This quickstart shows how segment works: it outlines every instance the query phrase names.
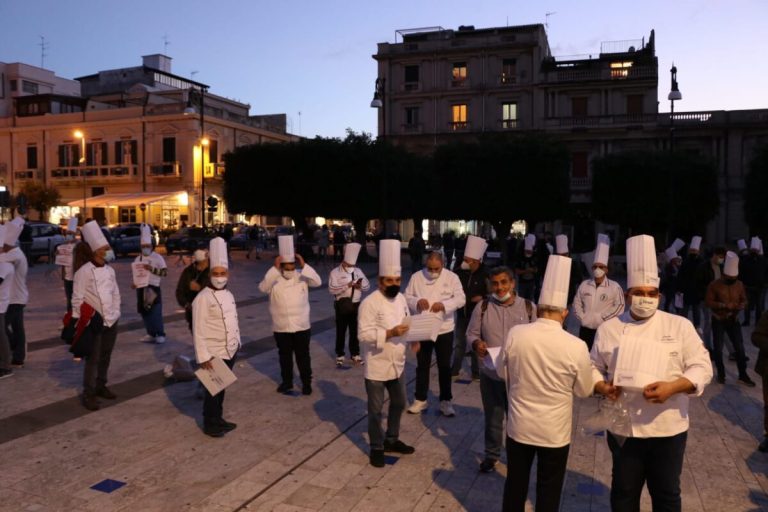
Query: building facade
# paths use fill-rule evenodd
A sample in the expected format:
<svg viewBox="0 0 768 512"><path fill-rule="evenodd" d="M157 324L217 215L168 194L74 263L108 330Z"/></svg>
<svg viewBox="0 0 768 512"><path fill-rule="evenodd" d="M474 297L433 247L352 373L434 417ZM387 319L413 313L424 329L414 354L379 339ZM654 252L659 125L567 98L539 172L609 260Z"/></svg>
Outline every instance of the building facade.
<svg viewBox="0 0 768 512"><path fill-rule="evenodd" d="M743 217L743 180L755 147L768 141L768 110L693 112L659 113L659 78L653 30L647 39L604 42L596 55L553 57L543 24L479 29L465 25L451 31L440 27L398 31L400 42L379 44L374 58L377 62L381 104L378 121L379 135L418 152L429 153L438 145L455 139L470 140L485 133L539 132L554 135L566 145L571 157L571 199L573 216L555 229L584 234L592 245L595 222L579 213L587 211L591 199L591 161L596 157L623 150L669 148L673 120L675 148L712 157L717 163L720 176L721 213L707 228L706 239L721 241L747 236L748 230Z"/></svg>
<svg viewBox="0 0 768 512"><path fill-rule="evenodd" d="M248 105L209 93L207 85L174 75L170 71L171 58L161 55L144 56L142 66L105 71L66 82L70 89L38 87L38 92L6 98L7 115L0 117L0 182L16 195L26 181L35 180L59 189L63 203L52 211L51 221L77 214L110 224L143 221L165 228L176 228L183 224L208 224L231 221L222 199L222 183L225 169L221 155L241 145L297 140L285 130L285 115L250 116ZM31 66L10 64L10 68L22 71L12 75L18 83L33 82L38 75L54 73ZM215 212L207 211L209 197L220 201Z"/></svg>

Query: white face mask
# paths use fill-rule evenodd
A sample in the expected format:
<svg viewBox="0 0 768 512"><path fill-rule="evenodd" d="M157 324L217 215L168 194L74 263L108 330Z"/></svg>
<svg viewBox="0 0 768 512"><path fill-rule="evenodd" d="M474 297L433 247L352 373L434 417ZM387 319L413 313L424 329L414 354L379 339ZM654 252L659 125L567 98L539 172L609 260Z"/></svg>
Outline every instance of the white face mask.
<svg viewBox="0 0 768 512"><path fill-rule="evenodd" d="M593 276L597 279L599 279L605 276L606 272L601 268L598 267L598 268L593 269Z"/></svg>
<svg viewBox="0 0 768 512"><path fill-rule="evenodd" d="M424 272L425 276L430 280L436 280L440 275L440 271L436 272L431 272L427 269L425 267Z"/></svg>
<svg viewBox="0 0 768 512"><path fill-rule="evenodd" d="M111 262L115 261L116 257L114 251L110 249L106 251L105 256L104 258L106 262Z"/></svg>
<svg viewBox="0 0 768 512"><path fill-rule="evenodd" d="M470 266L469 265L466 261L463 261L460 266L461 269L464 270L470 270Z"/></svg>
<svg viewBox="0 0 768 512"><path fill-rule="evenodd" d="M492 294L492 297L496 300L501 303L504 303L511 298L511 292L507 292L504 296L500 296L495 293Z"/></svg>
<svg viewBox="0 0 768 512"><path fill-rule="evenodd" d="M205 260L206 258L206 252L203 250L199 249L194 252L194 258L196 262L200 262Z"/></svg>
<svg viewBox="0 0 768 512"><path fill-rule="evenodd" d="M282 276L287 280L293 279L296 274L296 271L294 270L285 270L282 272Z"/></svg>
<svg viewBox="0 0 768 512"><path fill-rule="evenodd" d="M213 287L217 289L223 289L226 285L228 281L228 276L223 276L225 277L211 277L210 280Z"/></svg>
<svg viewBox="0 0 768 512"><path fill-rule="evenodd" d="M141 251L144 256L148 256L151 254L152 250L151 248L142 248Z"/></svg>
<svg viewBox="0 0 768 512"><path fill-rule="evenodd" d="M658 308L660 298L656 297L655 298L638 296L632 296L631 299L630 311L635 316L642 319L648 318L652 316Z"/></svg>

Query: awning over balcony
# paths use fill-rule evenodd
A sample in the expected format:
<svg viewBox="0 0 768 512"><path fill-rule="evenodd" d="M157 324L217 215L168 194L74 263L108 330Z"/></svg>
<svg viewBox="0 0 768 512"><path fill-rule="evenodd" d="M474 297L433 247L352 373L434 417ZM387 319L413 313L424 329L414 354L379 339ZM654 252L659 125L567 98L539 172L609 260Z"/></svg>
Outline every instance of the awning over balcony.
<svg viewBox="0 0 768 512"><path fill-rule="evenodd" d="M137 206L142 203L149 205L155 202L171 199L177 196L185 195L185 191L174 191L172 192L152 192L120 193L105 194L86 198L86 207L91 208L116 207L124 207ZM82 198L67 203L68 206L75 207L84 205Z"/></svg>

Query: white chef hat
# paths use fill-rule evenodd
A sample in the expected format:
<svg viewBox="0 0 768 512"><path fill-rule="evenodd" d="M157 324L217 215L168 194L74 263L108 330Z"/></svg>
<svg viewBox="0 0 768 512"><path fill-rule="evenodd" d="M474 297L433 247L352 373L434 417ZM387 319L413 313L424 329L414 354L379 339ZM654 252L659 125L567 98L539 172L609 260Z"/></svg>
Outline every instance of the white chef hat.
<svg viewBox="0 0 768 512"><path fill-rule="evenodd" d="M68 221L67 228L67 232L75 233L77 232L78 222L78 218L76 217L70 217Z"/></svg>
<svg viewBox="0 0 768 512"><path fill-rule="evenodd" d="M750 244L750 249L752 250L759 251L760 249L760 245L761 241L759 237L755 236L754 235L751 239Z"/></svg>
<svg viewBox="0 0 768 512"><path fill-rule="evenodd" d="M665 250L665 255L667 259L667 261L671 261L676 258L680 258L677 252L674 247L671 246Z"/></svg>
<svg viewBox="0 0 768 512"><path fill-rule="evenodd" d="M572 261L570 257L555 255L550 255L548 260L540 294L538 304L560 308L566 308L570 281L570 273Z"/></svg>
<svg viewBox="0 0 768 512"><path fill-rule="evenodd" d="M599 233L597 236L597 242L598 244L602 242L603 243L610 246L610 238L607 234Z"/></svg>
<svg viewBox="0 0 768 512"><path fill-rule="evenodd" d="M90 247L93 252L105 246L109 245L97 221L93 220L84 224L81 229L82 236L86 242Z"/></svg>
<svg viewBox="0 0 768 512"><path fill-rule="evenodd" d="M228 269L228 258L226 241L220 237L216 237L211 240L209 244L209 268L223 267Z"/></svg>
<svg viewBox="0 0 768 512"><path fill-rule="evenodd" d="M5 224L7 225L3 243L9 246L15 246L25 223L24 217L19 217L17 216L11 221Z"/></svg>
<svg viewBox="0 0 768 512"><path fill-rule="evenodd" d="M628 289L643 286L650 286L658 288L659 282L657 262L655 246L653 237L646 235L639 235L627 239L626 244L627 270L627 285Z"/></svg>
<svg viewBox="0 0 768 512"><path fill-rule="evenodd" d="M524 239L524 250L527 251L533 251L534 246L536 241L536 237L534 233L529 233Z"/></svg>
<svg viewBox="0 0 768 512"><path fill-rule="evenodd" d="M362 246L358 243L349 243L344 246L344 262L350 265L355 265L360 251Z"/></svg>
<svg viewBox="0 0 768 512"><path fill-rule="evenodd" d="M598 264L608 265L609 253L609 245L603 242L599 242L595 250L594 255L593 265Z"/></svg>
<svg viewBox="0 0 768 512"><path fill-rule="evenodd" d="M466 257L477 260L482 260L483 257L488 245L487 241L483 238L472 235L469 235L466 244L464 254Z"/></svg>
<svg viewBox="0 0 768 512"><path fill-rule="evenodd" d="M739 258L737 254L733 252L728 251L726 255L724 267L723 274L732 277L737 277L739 273L738 271L739 263Z"/></svg>
<svg viewBox="0 0 768 512"><path fill-rule="evenodd" d="M399 277L401 274L401 264L400 260L401 246L400 241L389 239L380 240L379 249L379 276L384 277Z"/></svg>
<svg viewBox="0 0 768 512"><path fill-rule="evenodd" d="M700 250L701 243L702 241L702 237L700 236L693 236L690 243L689 248L689 250L696 250L696 251Z"/></svg>
<svg viewBox="0 0 768 512"><path fill-rule="evenodd" d="M556 236L556 254L563 255L569 253L568 244L568 236L564 234L560 234Z"/></svg>
<svg viewBox="0 0 768 512"><path fill-rule="evenodd" d="M738 250L741 251L745 250L747 249L747 245L744 239L738 239L737 242Z"/></svg>
<svg viewBox="0 0 768 512"><path fill-rule="evenodd" d="M670 247L674 248L675 252L679 252L685 245L685 243L682 239L678 238L677 237L673 243L672 243Z"/></svg>
<svg viewBox="0 0 768 512"><path fill-rule="evenodd" d="M291 263L295 262L294 240L292 235L278 235L279 256L281 257L282 263Z"/></svg>
<svg viewBox="0 0 768 512"><path fill-rule="evenodd" d="M144 223L142 223L140 227L140 245L152 245L152 235L150 226Z"/></svg>

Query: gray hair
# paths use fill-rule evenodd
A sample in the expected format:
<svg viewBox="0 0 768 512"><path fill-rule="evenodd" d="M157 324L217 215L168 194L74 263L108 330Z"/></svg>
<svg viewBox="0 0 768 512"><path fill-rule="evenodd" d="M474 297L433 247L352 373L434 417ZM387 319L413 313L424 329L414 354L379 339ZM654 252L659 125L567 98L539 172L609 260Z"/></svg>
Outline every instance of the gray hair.
<svg viewBox="0 0 768 512"><path fill-rule="evenodd" d="M538 304L537 307L537 313L561 313L567 309L568 308L564 308L547 305L542 304Z"/></svg>
<svg viewBox="0 0 768 512"><path fill-rule="evenodd" d="M439 260L444 264L444 262L445 262L443 253L439 251L431 251L427 256L426 261L438 259Z"/></svg>

